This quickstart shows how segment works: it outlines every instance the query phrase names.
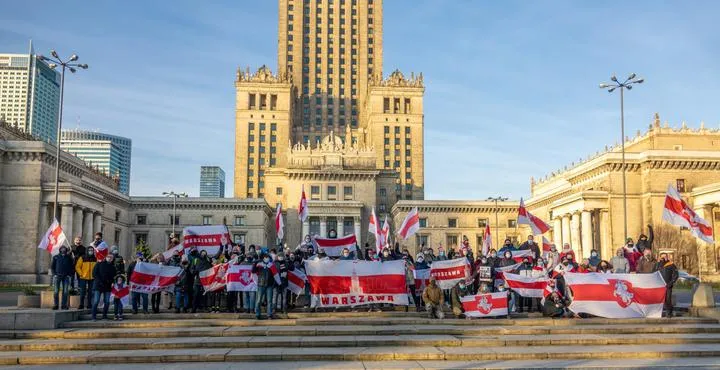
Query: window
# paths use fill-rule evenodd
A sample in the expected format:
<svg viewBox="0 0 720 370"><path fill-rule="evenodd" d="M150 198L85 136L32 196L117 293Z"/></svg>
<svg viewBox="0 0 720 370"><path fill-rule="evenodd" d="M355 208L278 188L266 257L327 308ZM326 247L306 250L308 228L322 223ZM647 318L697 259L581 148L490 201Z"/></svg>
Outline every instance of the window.
<svg viewBox="0 0 720 370"><path fill-rule="evenodd" d="M448 221L448 227L451 228L457 228L457 219L455 218L449 218Z"/></svg>
<svg viewBox="0 0 720 370"><path fill-rule="evenodd" d="M147 223L147 216L145 215L137 215L136 218L136 224L139 225L146 225Z"/></svg>
<svg viewBox="0 0 720 370"><path fill-rule="evenodd" d="M180 223L180 215L176 215L175 218L175 225L179 225ZM171 215L169 215L169 224L172 225L173 223L173 216Z"/></svg>
<svg viewBox="0 0 720 370"><path fill-rule="evenodd" d="M427 227L427 218L419 218L419 225L422 229L423 228Z"/></svg>
<svg viewBox="0 0 720 370"><path fill-rule="evenodd" d="M517 227L517 223L515 219L509 219L507 223L508 223L508 228L515 228Z"/></svg>
<svg viewBox="0 0 720 370"><path fill-rule="evenodd" d="M212 225L212 216L202 216L202 224L205 225Z"/></svg>
<svg viewBox="0 0 720 370"><path fill-rule="evenodd" d="M115 228L114 231L114 239L113 239L115 244L118 245L120 244L121 230L120 228Z"/></svg>
<svg viewBox="0 0 720 370"><path fill-rule="evenodd" d="M681 193L686 192L685 179L676 179L676 187L678 191L679 192Z"/></svg>
<svg viewBox="0 0 720 370"><path fill-rule="evenodd" d="M235 216L234 219L234 226L244 226L245 224L245 217L243 216Z"/></svg>
<svg viewBox="0 0 720 370"><path fill-rule="evenodd" d="M276 195L282 195L283 191L283 188L281 187L277 187L276 190Z"/></svg>
<svg viewBox="0 0 720 370"><path fill-rule="evenodd" d="M135 245L144 244L148 244L148 234L146 233L135 233L134 236L135 241Z"/></svg>
<svg viewBox="0 0 720 370"><path fill-rule="evenodd" d="M337 197L337 191L336 186L332 185L330 185L327 187L327 191L328 199L333 200L335 200Z"/></svg>
<svg viewBox="0 0 720 370"><path fill-rule="evenodd" d="M446 238L446 245L449 249L449 247L457 246L458 244L458 236L456 235L447 235Z"/></svg>
<svg viewBox="0 0 720 370"><path fill-rule="evenodd" d="M256 94L249 94L248 105L248 109L255 109L256 107Z"/></svg>
<svg viewBox="0 0 720 370"><path fill-rule="evenodd" d="M233 242L237 244L244 244L245 242L245 234L233 234Z"/></svg>
<svg viewBox="0 0 720 370"><path fill-rule="evenodd" d="M115 211L115 221L120 221L120 211Z"/></svg>
<svg viewBox="0 0 720 370"><path fill-rule="evenodd" d="M386 210L386 205L385 203L381 203L379 206L379 211L381 212L385 212Z"/></svg>
<svg viewBox="0 0 720 370"><path fill-rule="evenodd" d="M311 188L311 200L319 200L320 198L320 186L316 185L312 185Z"/></svg>
<svg viewBox="0 0 720 370"><path fill-rule="evenodd" d="M352 200L353 194L353 187L351 186L345 186L343 191L345 200Z"/></svg>
<svg viewBox="0 0 720 370"><path fill-rule="evenodd" d="M386 98L383 99L383 113L390 113L390 99L386 97ZM386 128L387 130L387 127Z"/></svg>
<svg viewBox="0 0 720 370"><path fill-rule="evenodd" d="M488 220L486 219L479 218L478 220L477 218L478 228L485 228L488 224Z"/></svg>
<svg viewBox="0 0 720 370"><path fill-rule="evenodd" d="M428 241L429 239L428 235L418 235L420 234L416 235L416 245L419 247L428 245Z"/></svg>

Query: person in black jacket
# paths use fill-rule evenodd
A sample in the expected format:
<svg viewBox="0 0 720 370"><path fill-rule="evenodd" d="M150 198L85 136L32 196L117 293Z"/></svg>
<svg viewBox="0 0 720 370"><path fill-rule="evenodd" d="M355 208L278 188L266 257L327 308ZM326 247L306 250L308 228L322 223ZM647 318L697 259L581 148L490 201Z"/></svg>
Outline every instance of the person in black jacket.
<svg viewBox="0 0 720 370"><path fill-rule="evenodd" d="M68 310L68 305L69 287L71 276L75 274L74 261L73 257L71 256L67 247L63 245L59 250L59 254L53 256L51 267L51 271L53 278L53 297L54 301L53 310L58 310L59 290L62 289L62 310Z"/></svg>
<svg viewBox="0 0 720 370"><path fill-rule="evenodd" d="M93 271L94 283L93 289L94 297L91 314L93 321L97 320L96 315L101 296L102 295L104 305L102 319L107 321L108 317L107 315L110 303L110 294L112 289L112 285L117 274L115 266L113 263L114 258L112 254L108 254L104 260L96 264Z"/></svg>
<svg viewBox="0 0 720 370"><path fill-rule="evenodd" d="M667 317L673 317L672 290L674 285L680 276L677 268L673 261L669 260L667 253L661 253L657 269L661 274L666 284L666 292L664 304L664 309L667 313Z"/></svg>
<svg viewBox="0 0 720 370"><path fill-rule="evenodd" d="M261 254L261 262L256 263L253 267L252 272L257 275L257 286L255 308L256 317L259 321L261 318L261 310L264 298L267 301L267 315L268 319L273 319L273 295L276 284L275 275L277 272L277 267L268 254Z"/></svg>
<svg viewBox="0 0 720 370"><path fill-rule="evenodd" d="M140 304L141 299L142 301L143 314L148 314L148 294L139 292L131 291L131 302L133 315L138 313L138 307ZM143 262L144 258L142 253L138 252L135 257L135 260L130 263L127 268L127 280L130 284L135 267L138 262Z"/></svg>
<svg viewBox="0 0 720 370"><path fill-rule="evenodd" d="M652 245L654 240L654 232L652 226L647 224L649 237L642 233L638 238L638 240L635 246L636 248L642 255L645 249L652 249Z"/></svg>
<svg viewBox="0 0 720 370"><path fill-rule="evenodd" d="M533 260L535 260L541 256L540 249L537 243L535 243L533 235L528 235L527 240L527 241L520 245L519 250L529 250L532 252L533 256L532 255Z"/></svg>
<svg viewBox="0 0 720 370"><path fill-rule="evenodd" d="M202 250L197 258L194 259L191 264L191 269L194 281L193 294L193 300L192 313L196 313L198 308L205 308L207 305L206 296L204 295L204 291L201 280L199 276L200 272L213 267L212 260L208 255L206 251Z"/></svg>

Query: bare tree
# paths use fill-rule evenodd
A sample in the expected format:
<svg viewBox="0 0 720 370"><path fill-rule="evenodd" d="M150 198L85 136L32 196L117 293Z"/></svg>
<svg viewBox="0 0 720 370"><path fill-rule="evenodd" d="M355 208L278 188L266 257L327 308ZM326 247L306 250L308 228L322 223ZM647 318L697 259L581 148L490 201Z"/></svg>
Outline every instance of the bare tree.
<svg viewBox="0 0 720 370"><path fill-rule="evenodd" d="M674 261L679 268L684 270L691 274L698 275L699 268L697 251L699 247L695 237L692 236L687 230L683 230L675 226L664 223L654 225L654 235L653 248L655 251L668 250L674 251Z"/></svg>

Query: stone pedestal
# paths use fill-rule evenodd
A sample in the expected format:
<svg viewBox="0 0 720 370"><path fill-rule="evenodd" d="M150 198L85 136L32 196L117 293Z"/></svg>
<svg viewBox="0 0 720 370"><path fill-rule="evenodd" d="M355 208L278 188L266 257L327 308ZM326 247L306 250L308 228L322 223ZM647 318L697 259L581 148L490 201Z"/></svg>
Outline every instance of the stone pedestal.
<svg viewBox="0 0 720 370"><path fill-rule="evenodd" d="M700 283L695 290L692 299L692 307L700 308L704 308L715 307L715 302L713 290L711 285L703 283Z"/></svg>
<svg viewBox="0 0 720 370"><path fill-rule="evenodd" d="M17 306L19 308L40 308L41 299L41 295L18 295Z"/></svg>

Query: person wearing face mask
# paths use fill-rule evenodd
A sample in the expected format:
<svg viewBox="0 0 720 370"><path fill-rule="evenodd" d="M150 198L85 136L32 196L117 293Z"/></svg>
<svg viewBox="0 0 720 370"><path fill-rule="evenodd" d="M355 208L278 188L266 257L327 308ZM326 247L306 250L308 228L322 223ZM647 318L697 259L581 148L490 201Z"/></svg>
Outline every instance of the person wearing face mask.
<svg viewBox="0 0 720 370"><path fill-rule="evenodd" d="M593 270L589 263L589 259L588 258L584 258L579 265L577 271L579 273L586 273L593 272Z"/></svg>
<svg viewBox="0 0 720 370"><path fill-rule="evenodd" d="M89 309L92 305L92 301L93 293L92 294L93 277L92 273L97 261L94 252L94 248L88 247L86 250L86 255L78 257L75 268L78 278L78 283L80 291L80 298L79 309L84 309L86 302Z"/></svg>
<svg viewBox="0 0 720 370"><path fill-rule="evenodd" d="M518 248L521 250L530 250L532 253L533 259L537 259L541 256L540 249L537 243L535 243L533 235L528 235L527 240Z"/></svg>
<svg viewBox="0 0 720 370"><path fill-rule="evenodd" d="M389 249L385 248L382 251L382 255L379 259L383 262L390 261L394 260L394 259L391 254Z"/></svg>
<svg viewBox="0 0 720 370"><path fill-rule="evenodd" d="M494 268L494 267L498 267L501 259L498 255L496 250L495 249L491 249L487 258L488 262L489 265Z"/></svg>
<svg viewBox="0 0 720 370"><path fill-rule="evenodd" d="M601 273L612 273L613 266L605 260L601 260L599 264L597 265L596 272Z"/></svg>
<svg viewBox="0 0 720 370"><path fill-rule="evenodd" d="M429 264L433 264L432 263L435 259L436 261L436 257L432 248L428 247L423 249L423 253L425 261Z"/></svg>
<svg viewBox="0 0 720 370"><path fill-rule="evenodd" d="M588 260L590 266L596 269L601 260L597 251L598 250L593 249L592 251L591 249L590 257Z"/></svg>
<svg viewBox="0 0 720 370"><path fill-rule="evenodd" d="M113 283L117 274L114 263L114 258L112 254L109 254L104 260L96 264L93 270L94 281L93 290L94 298L91 312L93 321L97 321L97 309L102 295L103 303L104 302L102 319L107 320L108 316L107 315L110 303L110 295Z"/></svg>
<svg viewBox="0 0 720 370"><path fill-rule="evenodd" d="M448 260L448 258L446 254L445 249L441 246L442 247L438 247L438 254L436 259L433 260L438 261Z"/></svg>
<svg viewBox="0 0 720 370"><path fill-rule="evenodd" d="M510 251L511 252L516 250L518 249L513 245L511 240L512 239L506 238L502 247L499 251L498 250L499 255L504 256L506 251Z"/></svg>
<svg viewBox="0 0 720 370"><path fill-rule="evenodd" d="M637 267L638 261L642 258L643 254L639 252L633 243L633 238L627 238L625 246L623 248L623 252L626 259L628 260L630 268L628 272L631 273L637 271Z"/></svg>
<svg viewBox="0 0 720 370"><path fill-rule="evenodd" d="M254 311L255 307L255 303L256 291L242 291L243 299L243 308L246 313L250 313ZM247 265L254 266L256 262L256 255L253 248L245 257L245 259L239 264L243 265Z"/></svg>
<svg viewBox="0 0 720 370"><path fill-rule="evenodd" d="M560 262L560 253L559 253L555 244L551 244L550 249L550 250L547 254L546 258L547 260L547 268L550 270L554 269Z"/></svg>
<svg viewBox="0 0 720 370"><path fill-rule="evenodd" d="M277 256L275 263L278 269L280 276L281 284L276 287L274 297L275 302L276 306L276 310L279 312L287 313L287 309L288 297L289 291L287 290L288 282L288 271L293 271L291 270L295 267L287 261L284 253L280 252Z"/></svg>
<svg viewBox="0 0 720 370"><path fill-rule="evenodd" d="M575 257L575 254L572 248L569 243L564 243L563 245L563 249L560 254L559 256L560 260L567 256L571 256L574 261Z"/></svg>
<svg viewBox="0 0 720 370"><path fill-rule="evenodd" d="M435 318L442 319L444 318L443 306L443 302L445 301L443 292L437 284L435 278L431 277L428 285L423 292L422 297L425 304L428 315L431 319Z"/></svg>
<svg viewBox="0 0 720 370"><path fill-rule="evenodd" d="M474 270L475 272L474 279L476 286L475 290L479 292L484 290L487 291L492 291L492 283L494 280L495 274L493 266L487 257L483 256L479 256L475 263Z"/></svg>
<svg viewBox="0 0 720 370"><path fill-rule="evenodd" d="M131 302L133 315L138 313L138 307L140 304L141 299L142 301L143 314L148 314L148 294L139 292L131 291ZM135 260L131 262L128 266L127 271L127 281L131 281L132 277L136 264L143 261L143 254L139 252L135 255Z"/></svg>
<svg viewBox="0 0 720 370"><path fill-rule="evenodd" d="M669 258L667 253L660 253L660 259L657 265L657 271L659 271L663 278L666 284L666 291L663 310L665 311L667 317L673 317L672 290L679 277L679 273L675 264ZM651 248L646 248L645 251L651 251Z"/></svg>
<svg viewBox="0 0 720 370"><path fill-rule="evenodd" d="M638 241L635 246L639 253L644 254L645 249L652 249L652 245L654 240L654 231L652 225L648 224L647 226L649 235L642 234L638 237Z"/></svg>
<svg viewBox="0 0 720 370"><path fill-rule="evenodd" d="M189 263L187 259L181 259L179 266L182 269L174 288L175 309L175 313L180 313L181 309L186 313L188 312L189 308L190 299L188 294L192 288L192 283L190 283L190 290L187 289L188 285L188 279L190 274L189 269Z"/></svg>
<svg viewBox="0 0 720 370"><path fill-rule="evenodd" d="M113 299L114 313L114 321L123 321L123 308L122 299L116 297ZM112 287L113 290L120 291L126 287L125 277L122 275L118 275L115 280Z"/></svg>
<svg viewBox="0 0 720 370"><path fill-rule="evenodd" d="M528 312L532 312L532 299L529 297L522 297L518 292L513 292L515 300L515 302L518 302L517 309L517 313L522 313L527 306ZM521 265L518 269L518 274L522 276L532 277L533 273L533 266L528 257L526 256L522 261Z"/></svg>
<svg viewBox="0 0 720 370"><path fill-rule="evenodd" d="M73 258L74 264L77 264L77 261L82 257L86 256L86 247L82 243L82 239L80 236L76 236L73 241L70 252ZM71 275L70 287L73 288L77 286L79 287L79 278L76 273ZM77 280L77 285L75 284Z"/></svg>
<svg viewBox="0 0 720 370"><path fill-rule="evenodd" d="M612 267L612 273L630 273L630 267L629 262L625 256L623 248L617 248L616 255L611 258L609 262Z"/></svg>
<svg viewBox="0 0 720 370"><path fill-rule="evenodd" d="M462 303L461 298L466 296L471 295L468 286L468 282L464 280L460 280L450 291L451 299L451 305L453 313L456 319L464 318L464 311Z"/></svg>
<svg viewBox="0 0 720 370"><path fill-rule="evenodd" d="M59 292L62 288L62 309L67 311L68 307L69 287L71 276L75 274L75 266L73 258L65 244L59 248L59 253L52 258L51 267L51 271L53 278L53 297L54 301L53 310L57 310L59 305Z"/></svg>
<svg viewBox="0 0 720 370"><path fill-rule="evenodd" d="M194 276L193 299L193 304L192 313L196 313L199 308L203 309L207 307L207 301L199 274L202 271L212 268L212 259L208 255L206 250L202 250L197 258L193 261L192 270Z"/></svg>
<svg viewBox="0 0 720 370"><path fill-rule="evenodd" d="M636 272L640 274L641 273L653 273L657 271L658 263L652 253L652 249L645 249L643 256L638 260L637 265Z"/></svg>
<svg viewBox="0 0 720 370"><path fill-rule="evenodd" d="M119 254L119 250L117 246L113 246L111 249L111 254L112 254L114 258L113 262L117 271L124 272L126 268L125 263L123 257Z"/></svg>
<svg viewBox="0 0 720 370"><path fill-rule="evenodd" d="M275 289L276 283L273 271L276 271L276 267L270 256L264 253L261 257L261 261L253 266L252 272L257 275L256 305L255 308L256 319L260 320L263 300L267 302L267 315L268 319L273 319L273 293Z"/></svg>
<svg viewBox="0 0 720 370"><path fill-rule="evenodd" d="M341 255L339 258L339 260L353 260L354 258L354 257L348 248L344 248L342 251Z"/></svg>
<svg viewBox="0 0 720 370"><path fill-rule="evenodd" d="M403 254L402 260L404 261L405 265L405 274L406 290L409 296L413 301L418 308L419 306L419 300L416 293L416 288L414 274L415 269L414 264L411 260L406 254ZM405 312L409 312L409 306L405 306Z"/></svg>

